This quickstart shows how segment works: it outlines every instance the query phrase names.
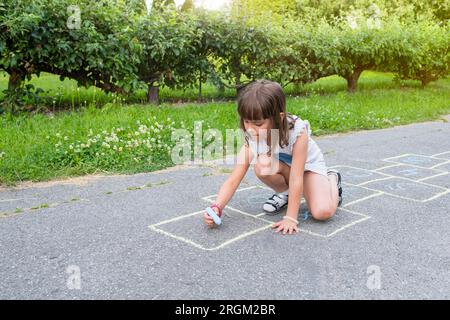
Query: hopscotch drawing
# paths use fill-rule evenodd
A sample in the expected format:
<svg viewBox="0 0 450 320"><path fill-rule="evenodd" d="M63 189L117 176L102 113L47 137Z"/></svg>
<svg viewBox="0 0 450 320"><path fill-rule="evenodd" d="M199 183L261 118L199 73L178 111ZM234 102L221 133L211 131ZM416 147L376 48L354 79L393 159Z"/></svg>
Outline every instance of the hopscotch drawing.
<svg viewBox="0 0 450 320"><path fill-rule="evenodd" d="M316 221L307 215L308 208L303 198L299 217L299 233L304 235L322 238L328 238L333 236L369 219L368 215L363 212L356 212L347 208L351 205L362 202L375 197L380 197L388 195L409 201L423 203L434 200L450 192L450 151L432 155L408 154L382 159L388 165L375 169L368 169L342 165L332 166L343 174L344 200L342 205L331 219L325 222ZM224 223L217 228L209 229L203 224L202 216L205 212L204 208L215 201L217 194L209 195L199 199L205 204L200 206L198 211L160 222L149 226L151 230L188 244L199 249L210 251L221 249L235 242L270 229L273 222L279 221L284 214L286 209L277 215L271 217L262 211L262 204L274 191L262 185L239 188L223 212Z"/></svg>

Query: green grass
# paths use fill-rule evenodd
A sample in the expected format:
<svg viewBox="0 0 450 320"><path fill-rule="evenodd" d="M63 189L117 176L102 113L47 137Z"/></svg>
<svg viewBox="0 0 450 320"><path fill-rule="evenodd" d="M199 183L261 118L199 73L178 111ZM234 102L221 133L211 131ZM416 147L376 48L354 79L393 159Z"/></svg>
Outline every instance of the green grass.
<svg viewBox="0 0 450 320"><path fill-rule="evenodd" d="M93 86L88 88L78 86L76 80L67 79L60 81L59 77L48 73L42 73L39 77L35 76L28 83L44 90L44 96L49 97L51 102L46 108L50 111L66 110L68 109L72 110L94 104L94 105L101 106L107 103L146 104L146 91L142 89L127 97L118 96L114 94L108 94ZM177 90L166 88L160 88L160 98L161 102L173 103L184 102L196 102L198 98L198 88L178 89ZM235 91L227 88L222 96L212 84L206 83L202 87L202 95L205 100L229 100L234 98ZM4 96L4 90L6 90L8 85L8 76L5 72L0 72L0 101Z"/></svg>
<svg viewBox="0 0 450 320"><path fill-rule="evenodd" d="M73 110L93 104L98 106L102 106L107 103L146 104L146 94L145 90L139 90L134 94L127 97L123 97L112 94L107 94L95 87L78 87L75 80L65 79L64 81L60 81L58 76L46 73L42 73L39 77L33 76L32 80L28 82L38 88L42 88L45 92L45 96L51 97L51 103L47 107L50 111L65 110L69 109ZM338 76L330 76L319 80L313 83L296 88L292 84L288 85L285 89L286 94L294 96L305 96L313 94L319 94L324 95L337 93L346 90L346 81L342 78ZM393 82L393 74L368 71L365 71L359 84L359 90L363 91L377 89L395 89L401 87L420 88L420 83L417 81L401 81L401 83ZM160 99L162 103L196 102L198 98L198 88L188 88L184 90L178 89L160 88ZM223 94L219 93L215 86L209 83L202 84L202 95L205 100L210 102L227 100L229 101L235 98L235 90L227 88ZM3 91L7 88L8 80L7 74L0 72L0 101L4 96Z"/></svg>
<svg viewBox="0 0 450 320"><path fill-rule="evenodd" d="M171 129L184 127L191 131L195 121L203 120L203 128L217 128L223 132L228 128L235 129L239 125L234 101L176 104L165 103L159 106L134 104L128 105L114 104L110 95L106 95L95 89L95 100L100 105L104 102L112 102L100 109L93 106L94 88L79 89L80 101L86 101L87 107L55 113L0 117L0 184L13 185L22 181L40 181L96 173L134 173L158 170L173 165L165 145L172 146ZM372 72L364 72L359 84L359 91L353 94L345 92L346 81L334 75L296 89L292 85L285 88L289 96L287 102L288 111L310 121L314 135L319 135L365 129L383 128L397 125L436 119L441 115L450 113L450 79L443 79L421 89L419 82L411 81L394 82L391 74ZM62 83L52 75L42 75L35 84L60 93L62 104L79 97L75 82L67 80ZM164 99L182 100L187 97L195 99L197 94L195 88L184 92L162 91ZM148 151L141 143L154 136L152 151ZM205 91L212 97L218 96L213 86L205 85ZM80 148L96 135L98 141L89 147ZM145 124L144 132L134 136L141 124ZM109 141L117 129L118 142ZM0 81L0 90L7 85L4 76ZM139 140L139 146L125 147ZM154 132L157 122L161 124L161 128ZM233 92L228 92L226 96L233 99ZM103 143L109 144L108 148L102 147ZM113 150L114 146L124 151Z"/></svg>

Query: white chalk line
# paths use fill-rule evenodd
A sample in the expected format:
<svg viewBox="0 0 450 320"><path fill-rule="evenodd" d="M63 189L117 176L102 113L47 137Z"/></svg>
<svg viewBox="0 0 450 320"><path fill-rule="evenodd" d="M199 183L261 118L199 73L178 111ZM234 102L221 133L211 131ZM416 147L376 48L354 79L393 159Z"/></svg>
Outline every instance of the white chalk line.
<svg viewBox="0 0 450 320"><path fill-rule="evenodd" d="M239 192L252 189L258 188L258 186L249 186L251 187L240 188L235 191L238 192ZM210 198L212 198L217 196L219 194L214 194L212 195L206 196L201 198L201 199L206 201L210 201L209 197Z"/></svg>
<svg viewBox="0 0 450 320"><path fill-rule="evenodd" d="M363 201L376 197L380 196L384 194L384 192L379 192L368 196L346 203L341 207L346 207Z"/></svg>
<svg viewBox="0 0 450 320"><path fill-rule="evenodd" d="M408 165L413 166L418 168L427 169L433 169L438 166L442 165L448 162L450 160L448 159L444 159L440 158L438 159L431 156L416 154L406 154L396 157L392 157L383 159L382 161L398 164ZM444 160L444 162L431 166L425 167L427 166L422 166L405 162L401 162L392 160L390 159L397 159L406 156L417 156L435 160Z"/></svg>
<svg viewBox="0 0 450 320"><path fill-rule="evenodd" d="M21 198L17 199L6 199L0 200L0 202L10 202L24 200L30 199L30 198ZM31 198L31 200L32 199L34 198ZM35 199L37 199L36 197Z"/></svg>
<svg viewBox="0 0 450 320"><path fill-rule="evenodd" d="M323 238L327 237L325 235L316 233L299 227L298 231L301 232L305 233L310 235L319 237ZM263 218L257 218L261 220L262 220L271 224L271 225L275 223L275 222L268 220L267 220ZM301 224L300 225L301 227Z"/></svg>
<svg viewBox="0 0 450 320"><path fill-rule="evenodd" d="M373 171L378 172L380 170L381 170L394 167L402 166L404 164L397 163L395 164L389 165L375 169L373 169Z"/></svg>
<svg viewBox="0 0 450 320"><path fill-rule="evenodd" d="M438 177L440 176L449 174L449 172L443 172L432 176L419 179L416 181L422 182L422 181Z"/></svg>
<svg viewBox="0 0 450 320"><path fill-rule="evenodd" d="M234 242L242 239L259 232L268 229L271 225L272 223L267 225L251 231L242 234L238 236L228 240L222 243L218 246L210 248L205 247L189 239L179 236L175 235L171 233L155 227L150 226L151 229L157 232L161 233L178 240L182 241L195 247L206 251L212 251L220 249Z"/></svg>
<svg viewBox="0 0 450 320"><path fill-rule="evenodd" d="M440 173L445 172L444 170L432 168L427 168L415 165L402 163L398 163L396 164L387 166L375 169L373 171L384 174L389 175L393 175L391 174L377 171L382 170L394 167L400 167L402 166L407 167L411 167L416 169L427 170L435 171ZM367 168L366 170L368 170Z"/></svg>
<svg viewBox="0 0 450 320"><path fill-rule="evenodd" d="M396 176L391 174L377 172L375 173L381 174L387 176L382 178L376 179L374 179L357 184L343 182L343 184L348 184L352 186L355 186L362 187L367 184L378 181L389 180L395 178L409 181L409 182L421 184L436 188L441 189L447 190L448 189L441 186L431 184L421 181L408 178L400 176ZM353 169L369 171L370 172L374 172L374 170L367 169L349 166L333 166L336 167L345 167ZM448 173L449 172L442 172L442 173L428 177L422 179L425 179ZM370 190L382 191L384 190L372 189ZM428 169L430 168L426 168L424 169Z"/></svg>
<svg viewBox="0 0 450 320"><path fill-rule="evenodd" d="M259 232L267 229L272 226L274 222L260 217L261 213L257 216L250 214L238 209L228 206L224 208L226 208L252 218L259 221L269 223L267 225L245 233L224 242L220 245L216 247L211 248L207 248L189 239L179 236L158 228L157 227L165 224L183 219L192 216L197 215L203 212L203 210L188 214L178 217L160 222L149 226L149 228L153 230L171 237L178 240L182 241L195 247L200 249L210 251L219 249L224 247L234 242ZM328 235L319 234L305 229L299 228L299 232L302 232L314 236L325 238L329 237L355 224L363 221L369 218L369 216L353 211L344 208L340 208L341 210L349 212L354 215L363 216L364 218L353 222L348 225L342 227L332 233Z"/></svg>
<svg viewBox="0 0 450 320"><path fill-rule="evenodd" d="M172 222L176 221L192 216L197 215L201 213L205 212L205 210L199 210L201 211L192 212L194 213L185 214L181 216L176 217L171 219L165 220L161 222L148 226L150 227L155 227Z"/></svg>
<svg viewBox="0 0 450 320"><path fill-rule="evenodd" d="M443 152L431 155L431 157L433 157L445 154L450 154L450 151L447 151Z"/></svg>
<svg viewBox="0 0 450 320"><path fill-rule="evenodd" d="M191 240L172 234L161 229L156 228L156 227L152 225L148 227L152 230L170 237L181 241L189 244L195 247L203 250L207 250L208 249L196 243Z"/></svg>
<svg viewBox="0 0 450 320"><path fill-rule="evenodd" d="M445 161L447 162L441 163L432 167L431 168L431 169L440 170L442 169L436 169L434 168L439 167L450 163L450 160ZM443 169L442 171L444 171Z"/></svg>
<svg viewBox="0 0 450 320"><path fill-rule="evenodd" d="M440 197L446 194L450 193L450 189L446 190L448 191L443 192L432 197L423 201L424 203L435 199Z"/></svg>
<svg viewBox="0 0 450 320"><path fill-rule="evenodd" d="M365 216L364 218L357 220L349 224L342 227L327 235L326 238L328 238L340 232L357 224L367 220L371 218L370 216Z"/></svg>
<svg viewBox="0 0 450 320"><path fill-rule="evenodd" d="M370 216L351 210L342 207L337 209L340 210L348 212L354 215L363 217L363 218L350 223L345 225L329 234L323 235L325 234L320 234L309 230L303 229L300 227L298 232L302 232L315 236L326 238L330 237L343 230L356 224L364 221L370 218ZM274 222L267 220L263 218L258 218L260 219L270 223L273 224Z"/></svg>
<svg viewBox="0 0 450 320"><path fill-rule="evenodd" d="M382 161L391 162L388 160L395 159L396 159L408 156L416 156L428 158L432 158L434 156L444 154L449 152L443 152L443 153L431 155L427 155L415 153L406 153L398 156L390 157L382 159Z"/></svg>
<svg viewBox="0 0 450 320"><path fill-rule="evenodd" d="M386 177L377 179L375 179L368 181L357 184L356 186L363 186L370 183L380 181L389 180L394 178L396 177L390 176Z"/></svg>
<svg viewBox="0 0 450 320"><path fill-rule="evenodd" d="M178 240L182 241L200 249L210 251L219 249L234 242L254 234L269 228L273 223L269 222L270 224L264 226L244 233L238 236L228 240L224 242L218 246L211 248L207 248L189 239L182 237L161 229L157 228L157 226L178 220L180 219L172 219L164 221L164 223L157 223L148 227L153 230L171 237ZM191 216L192 216L200 213L204 211L200 211L182 216L181 218L185 218ZM245 215L250 216L256 220L260 220L263 222L267 222L262 219L258 219L251 215L247 214ZM242 212L238 212L242 214ZM228 208L234 210L234 209Z"/></svg>
<svg viewBox="0 0 450 320"><path fill-rule="evenodd" d="M224 242L220 245L209 250L216 250L224 247L234 242L242 239L251 235L255 234L259 232L267 229L271 227L272 223L263 227L247 232L229 240Z"/></svg>
<svg viewBox="0 0 450 320"><path fill-rule="evenodd" d="M429 198L423 200L419 200L411 198L401 196L387 192L382 190L370 188L369 187L356 185L347 182L342 184L348 185L354 187L358 187L366 189L372 191L380 193L382 193L382 195L387 195L405 200L414 201L414 202L423 203L437 198L447 193L449 189L445 189L446 191L437 194Z"/></svg>
<svg viewBox="0 0 450 320"><path fill-rule="evenodd" d="M395 176L389 176L391 177L376 179L358 184L355 186L363 186L373 182L381 181L386 180L391 180L396 179L405 180L412 183L422 184L427 186L430 187L447 190L448 189L441 186L430 184L422 181L410 179L405 177Z"/></svg>
<svg viewBox="0 0 450 320"><path fill-rule="evenodd" d="M388 160L395 159L407 156L414 155L410 153L404 153L406 154L397 155L399 156L390 157L382 159L382 161L384 161L391 162Z"/></svg>

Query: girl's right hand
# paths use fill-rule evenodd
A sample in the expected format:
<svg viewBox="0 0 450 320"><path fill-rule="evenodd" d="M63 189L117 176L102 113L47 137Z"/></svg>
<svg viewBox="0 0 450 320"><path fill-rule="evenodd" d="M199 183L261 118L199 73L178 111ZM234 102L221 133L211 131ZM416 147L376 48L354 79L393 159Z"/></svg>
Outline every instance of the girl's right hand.
<svg viewBox="0 0 450 320"><path fill-rule="evenodd" d="M204 216L204 220L208 227L213 228L215 225L215 223L212 217L210 217L205 211ZM220 217L220 213L218 208L216 207L212 207L211 209L215 211L218 216Z"/></svg>

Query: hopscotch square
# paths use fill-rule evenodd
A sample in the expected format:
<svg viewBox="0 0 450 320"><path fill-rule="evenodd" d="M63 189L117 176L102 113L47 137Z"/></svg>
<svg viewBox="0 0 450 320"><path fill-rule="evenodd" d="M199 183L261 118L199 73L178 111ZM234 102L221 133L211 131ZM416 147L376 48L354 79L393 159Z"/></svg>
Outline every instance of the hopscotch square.
<svg viewBox="0 0 450 320"><path fill-rule="evenodd" d="M304 214L306 212L304 207L298 217L299 223L299 231L315 236L326 238L330 237L370 218L371 217L345 208L339 207L333 217L326 221L320 221L313 219L310 215L306 218ZM258 217L272 223L281 220L284 214L279 214L274 216L266 215Z"/></svg>
<svg viewBox="0 0 450 320"><path fill-rule="evenodd" d="M343 182L351 184L356 185L370 181L387 178L390 176L380 173L371 170L360 168L348 166L334 166L333 169L337 169L341 173Z"/></svg>
<svg viewBox="0 0 450 320"><path fill-rule="evenodd" d="M415 154L406 154L400 156L383 159L383 161L403 164L416 166L424 168L432 168L439 165L444 163L448 161L447 160L434 158L430 156L427 156Z"/></svg>
<svg viewBox="0 0 450 320"><path fill-rule="evenodd" d="M345 207L355 203L356 202L360 202L373 197L378 196L382 194L382 192L380 192L363 187L358 186L349 184L343 182L342 185L342 191L343 189L342 196L343 200L342 202L342 206Z"/></svg>
<svg viewBox="0 0 450 320"><path fill-rule="evenodd" d="M301 225L299 231L313 236L324 237L329 237L353 225L368 220L369 216L342 208L353 203L363 201L372 197L380 195L384 193L365 188L346 184L343 188L344 192L344 200L341 207L339 207L335 215L329 221L323 222L314 220L310 215L306 218L305 214L309 209L305 199L302 199L299 217L298 218ZM262 204L274 192L270 188L263 186L255 186L247 188L239 189L233 198L237 196L235 202L230 201L228 207L236 211L246 214L250 214L261 220L271 223L280 221L287 211L287 207L281 210L278 214L272 215L267 214L261 210ZM216 195L211 195L202 199L213 203ZM245 197L252 197L252 193L256 203L246 201Z"/></svg>
<svg viewBox="0 0 450 320"><path fill-rule="evenodd" d="M251 215L256 217L265 215L263 208L264 203L276 192L267 186L258 185L250 187L238 189L229 202L227 206L228 207L234 210L242 213ZM215 203L217 195L211 195L203 198L202 199L210 203ZM302 197L301 202L303 206L306 203L304 198ZM286 211L287 207L286 207L280 211L281 213Z"/></svg>
<svg viewBox="0 0 450 320"><path fill-rule="evenodd" d="M448 191L444 188L426 183L416 181L412 181L407 179L401 178L393 177L388 179L380 181L372 181L364 184L364 187L383 192L390 195L410 200L422 202L430 200L438 196L447 192Z"/></svg>
<svg viewBox="0 0 450 320"><path fill-rule="evenodd" d="M203 250L216 250L224 247L236 241L244 238L258 232L269 228L271 223L242 213L227 207L223 211L223 215L224 223L214 228L209 228L204 222L203 218L204 210L196 212L162 222L149 226L150 229L186 243Z"/></svg>
<svg viewBox="0 0 450 320"><path fill-rule="evenodd" d="M438 170L418 167L404 164L400 164L392 167L382 168L376 171L395 176L405 178L413 180L420 180L429 177L437 175L442 173L442 171Z"/></svg>
<svg viewBox="0 0 450 320"><path fill-rule="evenodd" d="M271 189L267 187L259 186L253 186L246 188L238 189L229 202L227 206L235 210L242 211L246 213L251 215L256 216L263 213L263 205L275 192ZM211 203L215 202L217 195L212 195L202 198L202 199Z"/></svg>

